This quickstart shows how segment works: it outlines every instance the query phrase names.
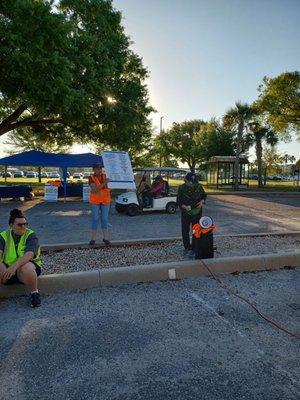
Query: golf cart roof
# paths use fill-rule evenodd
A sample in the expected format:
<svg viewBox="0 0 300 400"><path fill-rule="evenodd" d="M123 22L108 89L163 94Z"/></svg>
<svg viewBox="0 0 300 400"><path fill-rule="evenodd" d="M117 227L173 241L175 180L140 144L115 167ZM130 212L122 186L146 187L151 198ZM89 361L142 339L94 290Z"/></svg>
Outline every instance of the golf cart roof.
<svg viewBox="0 0 300 400"><path fill-rule="evenodd" d="M154 171L165 172L187 172L185 171L187 170L178 168L172 167L147 167L143 168L133 168L133 171L136 172L150 172Z"/></svg>

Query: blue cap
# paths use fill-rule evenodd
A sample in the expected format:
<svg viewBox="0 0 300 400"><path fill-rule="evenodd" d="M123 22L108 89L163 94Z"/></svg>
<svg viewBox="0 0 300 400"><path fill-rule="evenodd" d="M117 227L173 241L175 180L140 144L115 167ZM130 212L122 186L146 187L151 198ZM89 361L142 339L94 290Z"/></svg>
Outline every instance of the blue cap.
<svg viewBox="0 0 300 400"><path fill-rule="evenodd" d="M190 182L195 183L198 181L197 175L194 173L190 172L186 174L185 179L185 180Z"/></svg>

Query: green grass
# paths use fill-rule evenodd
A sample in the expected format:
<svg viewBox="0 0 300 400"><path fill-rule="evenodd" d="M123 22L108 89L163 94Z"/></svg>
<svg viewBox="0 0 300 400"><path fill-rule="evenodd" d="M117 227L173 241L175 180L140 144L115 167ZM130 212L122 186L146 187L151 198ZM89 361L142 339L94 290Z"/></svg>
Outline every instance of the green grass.
<svg viewBox="0 0 300 400"><path fill-rule="evenodd" d="M267 181L267 185L263 188L257 188L257 180L249 180L249 187L243 187L239 190L252 192L256 191L269 192L300 192L300 186L296 187L292 181ZM43 192L44 186L45 183L51 180L55 180L56 179L42 178L42 183L38 183L38 178L7 178L7 184L27 184L32 185L35 193ZM230 187L221 188L217 189L213 187L207 187L205 182L200 182L204 187L207 192L231 192L233 189ZM170 179L169 182L171 188L177 189L177 187L183 183L183 179ZM79 180L68 179L68 183L77 183ZM5 179L0 177L0 185L5 184ZM78 182L87 183L87 178Z"/></svg>
<svg viewBox="0 0 300 400"><path fill-rule="evenodd" d="M258 188L258 184L256 180L249 180L249 187L241 187L240 191L246 191L253 192L257 191L264 192L300 192L300 186L296 187L292 181L267 181L266 186L262 188ZM204 187L206 192L229 192L233 191L232 187L227 186L227 187L217 189L213 187L207 187L205 182L200 182ZM170 186L176 188L184 181L180 179L170 179L169 182Z"/></svg>

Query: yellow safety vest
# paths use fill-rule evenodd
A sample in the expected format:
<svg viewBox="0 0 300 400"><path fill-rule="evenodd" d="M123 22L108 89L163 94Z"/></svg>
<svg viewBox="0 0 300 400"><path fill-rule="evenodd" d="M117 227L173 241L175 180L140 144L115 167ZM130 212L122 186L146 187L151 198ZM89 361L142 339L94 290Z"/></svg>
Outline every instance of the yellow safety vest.
<svg viewBox="0 0 300 400"><path fill-rule="evenodd" d="M11 266L15 261L23 256L25 252L26 242L27 238L35 231L26 228L26 231L21 237L17 247L16 246L12 234L12 230L8 229L10 230L0 232L0 234L5 242L5 246L4 251L1 257L1 261L5 263L7 267ZM32 261L33 261L35 265L41 267L42 263L40 257L41 250L39 246L37 251Z"/></svg>

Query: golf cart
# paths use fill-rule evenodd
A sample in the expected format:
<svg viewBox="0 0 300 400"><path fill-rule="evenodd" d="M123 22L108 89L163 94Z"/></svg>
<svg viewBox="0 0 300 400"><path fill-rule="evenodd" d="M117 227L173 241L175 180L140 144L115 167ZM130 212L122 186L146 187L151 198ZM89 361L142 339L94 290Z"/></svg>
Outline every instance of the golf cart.
<svg viewBox="0 0 300 400"><path fill-rule="evenodd" d="M169 188L169 178L175 174L186 172L181 169L168 167L155 167L151 168L136 168L133 170L135 174L139 176L140 181L137 185L137 190L124 192L117 197L115 205L116 211L120 213L124 212L130 216L134 216L143 211L165 211L170 214L174 214L177 210L176 195L175 193L170 193ZM164 188L159 197L154 197L153 202L150 206L145 204L142 194L138 196L139 186L145 176L150 184L158 174L163 177Z"/></svg>

